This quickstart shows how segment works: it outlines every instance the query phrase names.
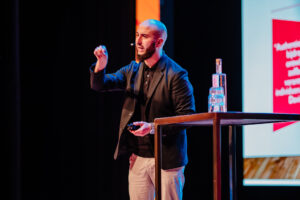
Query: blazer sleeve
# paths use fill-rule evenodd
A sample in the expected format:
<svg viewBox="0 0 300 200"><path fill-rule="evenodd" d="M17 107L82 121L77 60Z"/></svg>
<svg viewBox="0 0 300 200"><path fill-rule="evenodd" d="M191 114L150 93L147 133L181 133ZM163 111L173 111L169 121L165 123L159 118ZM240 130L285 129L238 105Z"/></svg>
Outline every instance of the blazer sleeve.
<svg viewBox="0 0 300 200"><path fill-rule="evenodd" d="M172 86L171 91L172 98L175 115L183 115L192 114L196 112L195 107L195 101L194 97L192 84L190 82L188 78L188 74L186 70L184 70L175 74L172 80L171 85ZM186 129L188 127L182 126L163 126L162 129L163 136L170 135L177 133Z"/></svg>
<svg viewBox="0 0 300 200"><path fill-rule="evenodd" d="M171 89L173 104L175 111L175 115L183 115L195 113L195 102L193 92L193 88L188 78L188 74L186 70L184 70L177 73L176 73L171 83L172 91Z"/></svg>
<svg viewBox="0 0 300 200"><path fill-rule="evenodd" d="M126 86L127 79L130 72L131 66L131 64L124 67L123 67L114 73L108 74L106 74L106 69L96 73L94 72L95 64L95 62L90 68L90 85L93 90L101 92L103 91L107 91L124 90Z"/></svg>

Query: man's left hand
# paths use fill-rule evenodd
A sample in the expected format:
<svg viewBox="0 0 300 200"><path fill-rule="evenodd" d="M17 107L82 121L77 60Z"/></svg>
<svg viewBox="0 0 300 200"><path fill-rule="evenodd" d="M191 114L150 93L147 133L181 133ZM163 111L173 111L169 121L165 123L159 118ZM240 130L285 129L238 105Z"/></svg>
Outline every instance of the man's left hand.
<svg viewBox="0 0 300 200"><path fill-rule="evenodd" d="M131 130L130 132L136 136L144 136L150 133L150 132L152 128L152 127L151 123L149 123L142 121L138 121L140 122L133 122L134 125L139 126L140 126L140 128L136 130Z"/></svg>

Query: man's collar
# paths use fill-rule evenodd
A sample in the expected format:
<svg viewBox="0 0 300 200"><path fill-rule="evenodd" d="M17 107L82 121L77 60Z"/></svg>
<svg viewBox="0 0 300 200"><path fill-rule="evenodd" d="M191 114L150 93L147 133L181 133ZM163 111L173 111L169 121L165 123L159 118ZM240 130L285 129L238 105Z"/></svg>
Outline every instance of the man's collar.
<svg viewBox="0 0 300 200"><path fill-rule="evenodd" d="M144 69L148 69L147 68L151 70L151 71L153 70L154 72L157 68L161 68L157 66L161 66L162 63L163 65L163 60L164 62L166 56L164 51L162 51L162 55L156 63L150 68L145 62L145 61L142 62L144 67Z"/></svg>

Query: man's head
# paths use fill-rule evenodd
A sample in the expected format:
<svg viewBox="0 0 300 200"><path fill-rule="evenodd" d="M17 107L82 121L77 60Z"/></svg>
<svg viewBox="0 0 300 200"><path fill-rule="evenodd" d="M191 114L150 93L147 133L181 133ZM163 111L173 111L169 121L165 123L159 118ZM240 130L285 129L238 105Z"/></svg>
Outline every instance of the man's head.
<svg viewBox="0 0 300 200"><path fill-rule="evenodd" d="M167 38L167 30L164 24L157 20L152 19L144 21L139 25L139 26L136 33L136 48L138 60L142 61L147 59L151 57L155 53L159 53L162 49Z"/></svg>

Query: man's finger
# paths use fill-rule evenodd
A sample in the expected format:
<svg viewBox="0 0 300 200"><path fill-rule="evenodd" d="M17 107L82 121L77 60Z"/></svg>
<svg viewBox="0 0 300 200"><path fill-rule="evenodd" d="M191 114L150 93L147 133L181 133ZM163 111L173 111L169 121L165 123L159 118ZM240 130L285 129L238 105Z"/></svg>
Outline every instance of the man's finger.
<svg viewBox="0 0 300 200"><path fill-rule="evenodd" d="M96 47L94 51L95 52L100 52L104 54L107 54L107 50L105 46L103 45L99 45L101 46Z"/></svg>
<svg viewBox="0 0 300 200"><path fill-rule="evenodd" d="M106 54L107 52L107 50L105 46L103 44L102 49L103 53Z"/></svg>
<svg viewBox="0 0 300 200"><path fill-rule="evenodd" d="M145 122L141 121L136 121L138 122L133 122L134 125L138 125L141 126L145 124Z"/></svg>

